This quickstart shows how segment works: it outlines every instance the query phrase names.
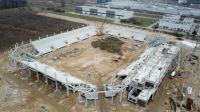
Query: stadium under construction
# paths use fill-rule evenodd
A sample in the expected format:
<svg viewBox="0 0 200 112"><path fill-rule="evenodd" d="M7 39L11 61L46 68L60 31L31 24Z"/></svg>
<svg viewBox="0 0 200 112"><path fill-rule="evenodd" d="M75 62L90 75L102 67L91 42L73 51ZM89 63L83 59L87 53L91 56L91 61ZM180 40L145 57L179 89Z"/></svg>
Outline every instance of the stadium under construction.
<svg viewBox="0 0 200 112"><path fill-rule="evenodd" d="M164 38L151 37L146 31L134 29L122 26L118 26L106 24L100 28L92 25L53 35L39 40L31 41L27 44L21 43L16 44L14 48L9 51L10 65L21 69L21 73L27 73L30 75L35 75L39 81L42 76L46 85L48 86L49 80L55 82L55 91L59 91L59 87L65 87L68 95L73 92L78 92L79 96L76 98L85 97L85 106L88 106L88 100L94 100L95 104L100 99L98 94L104 94L105 97L111 98L111 104L116 95L120 96L119 102L122 102L123 95L127 94L127 100L141 106L146 106L156 93L165 76L173 73L179 64L179 58L181 50L176 42L172 42L168 41ZM97 48L92 47L92 42L104 39L108 39L111 38L116 38L123 42L120 54L110 52Z"/></svg>

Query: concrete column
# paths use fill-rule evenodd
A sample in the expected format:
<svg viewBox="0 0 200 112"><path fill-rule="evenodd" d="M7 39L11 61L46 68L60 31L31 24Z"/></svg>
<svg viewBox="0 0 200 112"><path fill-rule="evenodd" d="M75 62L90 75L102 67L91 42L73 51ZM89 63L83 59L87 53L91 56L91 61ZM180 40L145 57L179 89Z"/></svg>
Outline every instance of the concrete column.
<svg viewBox="0 0 200 112"><path fill-rule="evenodd" d="M37 81L39 81L39 73L37 71Z"/></svg>
<svg viewBox="0 0 200 112"><path fill-rule="evenodd" d="M122 102L123 92L122 90L120 93L120 104Z"/></svg>
<svg viewBox="0 0 200 112"><path fill-rule="evenodd" d="M69 87L68 86L66 87L67 91L67 96L69 96Z"/></svg>
<svg viewBox="0 0 200 112"><path fill-rule="evenodd" d="M29 72L28 76L31 77L31 70L29 68Z"/></svg>
<svg viewBox="0 0 200 112"><path fill-rule="evenodd" d="M56 89L56 93L58 90L58 83L59 82L55 81Z"/></svg>
<svg viewBox="0 0 200 112"><path fill-rule="evenodd" d="M44 82L46 82L46 86L48 86L48 78L46 74L46 70L47 66L43 69L45 70L45 75L44 73L46 81Z"/></svg>
<svg viewBox="0 0 200 112"><path fill-rule="evenodd" d="M113 95L111 99L111 104L113 104L113 98L114 100Z"/></svg>
<svg viewBox="0 0 200 112"><path fill-rule="evenodd" d="M85 107L87 107L88 103L87 99L86 97Z"/></svg>
<svg viewBox="0 0 200 112"><path fill-rule="evenodd" d="M23 75L24 69L21 70L21 75Z"/></svg>
<svg viewBox="0 0 200 112"><path fill-rule="evenodd" d="M124 97L126 93L126 89L124 89L123 93L123 97Z"/></svg>
<svg viewBox="0 0 200 112"><path fill-rule="evenodd" d="M80 102L81 100L81 93L79 91L79 98L78 96Z"/></svg>
<svg viewBox="0 0 200 112"><path fill-rule="evenodd" d="M45 82L47 87L48 85L48 78L45 74L45 77L46 81Z"/></svg>
<svg viewBox="0 0 200 112"><path fill-rule="evenodd" d="M97 107L97 102L95 98L95 107Z"/></svg>

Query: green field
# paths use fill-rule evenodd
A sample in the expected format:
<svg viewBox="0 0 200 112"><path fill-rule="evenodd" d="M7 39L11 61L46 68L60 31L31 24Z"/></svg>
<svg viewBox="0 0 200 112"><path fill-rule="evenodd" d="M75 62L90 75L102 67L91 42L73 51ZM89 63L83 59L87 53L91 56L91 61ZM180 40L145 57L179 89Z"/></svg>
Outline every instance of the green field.
<svg viewBox="0 0 200 112"><path fill-rule="evenodd" d="M82 15L74 13L75 10L73 6L68 6L64 8L64 12L61 12L58 10L63 8L51 8L51 10L44 9L43 10L41 6L37 5L30 5L29 8L33 11L37 12L41 12L42 10L47 11L49 12L58 14L67 16L75 18L85 19L86 20L95 21L104 22L105 20L106 19L102 18L86 15ZM107 19L106 22L107 23L112 23L115 21Z"/></svg>
<svg viewBox="0 0 200 112"><path fill-rule="evenodd" d="M133 18L122 20L121 19L121 23L126 23L140 26L146 27L154 23L155 20L153 19L147 18L137 17L133 17Z"/></svg>

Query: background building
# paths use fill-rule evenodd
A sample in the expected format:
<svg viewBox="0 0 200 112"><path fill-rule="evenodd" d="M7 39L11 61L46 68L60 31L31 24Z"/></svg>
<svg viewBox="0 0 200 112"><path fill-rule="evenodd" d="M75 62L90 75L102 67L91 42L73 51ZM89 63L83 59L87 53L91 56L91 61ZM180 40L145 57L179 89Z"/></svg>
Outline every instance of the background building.
<svg viewBox="0 0 200 112"><path fill-rule="evenodd" d="M102 3L111 2L113 0L97 0L97 3Z"/></svg>
<svg viewBox="0 0 200 112"><path fill-rule="evenodd" d="M200 0L178 0L178 3L185 4L200 4Z"/></svg>
<svg viewBox="0 0 200 112"><path fill-rule="evenodd" d="M185 4L189 1L187 0L178 0L178 3L181 4Z"/></svg>
<svg viewBox="0 0 200 112"><path fill-rule="evenodd" d="M79 6L77 7L76 8L76 13L91 15L98 16L106 17L110 18L119 19L128 19L134 16L134 12L133 11L121 10L113 9L105 8L95 7L83 6Z"/></svg>
<svg viewBox="0 0 200 112"><path fill-rule="evenodd" d="M19 7L23 7L26 6L27 2L26 0L0 0L0 9L13 8Z"/></svg>
<svg viewBox="0 0 200 112"><path fill-rule="evenodd" d="M191 31L194 27L194 19L192 18L181 18L181 16L179 15L167 15L165 16L161 19L159 20L158 25L158 26L160 29L169 30L176 32L181 32L190 33Z"/></svg>
<svg viewBox="0 0 200 112"><path fill-rule="evenodd" d="M140 1L128 0L112 0L112 2L108 2L106 6L105 4L105 7L121 9L134 10L138 10L156 12L168 14L179 15L183 15L192 16L190 15L196 16L200 16L200 9L194 8L190 8L181 6L166 4L155 2L147 1L149 2L141 0ZM200 0L197 1L200 2Z"/></svg>

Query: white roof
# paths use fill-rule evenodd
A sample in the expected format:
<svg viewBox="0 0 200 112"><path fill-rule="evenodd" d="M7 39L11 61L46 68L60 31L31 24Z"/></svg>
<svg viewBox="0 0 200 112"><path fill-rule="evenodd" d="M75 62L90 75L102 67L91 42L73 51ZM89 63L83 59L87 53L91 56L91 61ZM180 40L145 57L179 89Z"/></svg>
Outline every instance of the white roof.
<svg viewBox="0 0 200 112"><path fill-rule="evenodd" d="M160 60L156 63L154 63L155 65L153 70L149 73L148 77L146 77L146 81L148 81L154 83L158 83L165 75L165 73L169 67L169 64L170 66L172 60L174 56L173 54L175 54L180 51L179 50L177 47L173 46L169 48L171 49L167 52L173 55L168 55L168 57L164 56L165 55L160 56Z"/></svg>
<svg viewBox="0 0 200 112"><path fill-rule="evenodd" d="M108 34L109 34L122 37L132 39L139 41L145 41L145 40L147 36L147 32L139 30L134 30L131 28L119 26L107 25L106 25L104 29L104 32L107 32L108 30Z"/></svg>
<svg viewBox="0 0 200 112"><path fill-rule="evenodd" d="M159 26L164 26L170 28L182 29L190 31L190 30L192 27L194 23L194 19L192 18L184 18L184 20L181 20L180 15L167 15L163 16L163 18L159 20Z"/></svg>
<svg viewBox="0 0 200 112"><path fill-rule="evenodd" d="M165 58L164 56L161 60L163 61L159 61L155 66L155 67L146 78L146 81L153 82L151 83L156 83L160 81L165 75L166 68L167 70L169 66L169 64L170 64L172 59L171 58L169 59L165 59Z"/></svg>
<svg viewBox="0 0 200 112"><path fill-rule="evenodd" d="M188 47L193 48L196 46L196 43L192 42L188 40L183 40L185 41L181 41L181 45L182 44ZM197 45L199 48L200 44Z"/></svg>
<svg viewBox="0 0 200 112"><path fill-rule="evenodd" d="M146 63L142 63L140 69L135 70L134 74L132 74L132 81L140 83L144 82L144 78L146 78L149 73L153 70L156 65L156 63L160 60L161 56L162 55L158 52L154 53L156 54L149 55L149 59L148 57L146 61L144 62Z"/></svg>
<svg viewBox="0 0 200 112"><path fill-rule="evenodd" d="M146 49L143 54L140 55L138 60L132 62L129 66L124 69L123 68L120 72L116 73L120 76L121 75L130 75L131 74L133 70L139 69L140 65L138 65L144 63L144 59L145 61L152 52L153 54L154 48L152 47L147 49Z"/></svg>
<svg viewBox="0 0 200 112"><path fill-rule="evenodd" d="M111 11L123 13L133 13L133 11L129 11L125 10L115 9L105 8L92 6L77 6L79 7L89 9L95 9L105 11Z"/></svg>
<svg viewBox="0 0 200 112"><path fill-rule="evenodd" d="M68 84L87 84L91 86L89 87L95 87L93 88L97 87L93 85L72 76L71 74L62 72L63 71L58 71L58 70L52 67L47 65L34 60L30 61L21 61L21 63L33 69L39 71L37 72L41 72L41 73L50 77L62 83L67 85Z"/></svg>
<svg viewBox="0 0 200 112"><path fill-rule="evenodd" d="M81 40L91 37L95 35L95 27L91 26L87 26L87 27L80 28L72 31L67 32L52 36L38 40L32 42L32 44L40 54L45 54L47 53L63 47L67 45L72 44Z"/></svg>
<svg viewBox="0 0 200 112"><path fill-rule="evenodd" d="M56 35L45 38L31 42L34 47L39 53L39 55L45 54L53 51L66 46L82 40L92 37L95 35L96 35L96 26L89 26L85 27L73 30L73 31L66 32ZM104 32L108 31L108 34L112 35L119 36L118 34L120 33L120 36L123 37L128 38L132 38L139 41L144 41L147 35L147 33L143 31L139 31L131 29L132 28L114 26L112 25L105 25Z"/></svg>
<svg viewBox="0 0 200 112"><path fill-rule="evenodd" d="M124 84L126 82L130 82L132 81L137 83L143 84L147 81L152 81L150 82L157 83L165 74L165 72L172 60L174 55L178 53L176 52L179 52L179 48L175 46L161 45L157 47L153 47L146 50L144 52L137 61L134 62L124 70L119 72L118 75L122 75L126 74L128 76L127 79L124 80ZM167 57L162 53L163 49L169 49L168 52L169 53L170 53L168 57ZM128 80L132 80L130 81L126 81Z"/></svg>

